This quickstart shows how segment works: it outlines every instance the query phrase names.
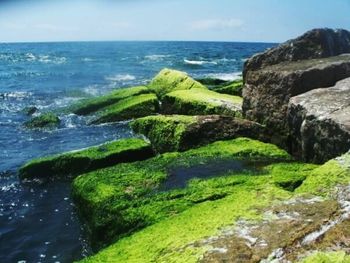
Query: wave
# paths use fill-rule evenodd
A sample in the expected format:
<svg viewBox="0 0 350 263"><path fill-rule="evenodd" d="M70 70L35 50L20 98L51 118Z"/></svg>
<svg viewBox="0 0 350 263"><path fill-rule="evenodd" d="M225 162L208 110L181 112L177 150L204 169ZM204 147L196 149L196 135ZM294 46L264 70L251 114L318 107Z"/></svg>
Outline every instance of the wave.
<svg viewBox="0 0 350 263"><path fill-rule="evenodd" d="M126 81L131 81L136 79L136 77L132 75L128 74L116 74L118 75L110 76L106 77L105 79L109 81L115 82Z"/></svg>
<svg viewBox="0 0 350 263"><path fill-rule="evenodd" d="M17 99L21 100L29 97L33 95L32 94L31 92L26 92L16 91L14 92L10 92L0 93L0 99Z"/></svg>
<svg viewBox="0 0 350 263"><path fill-rule="evenodd" d="M212 73L205 75L205 78L209 78L218 79L226 81L233 81L242 78L242 73L240 72L234 72L232 73Z"/></svg>
<svg viewBox="0 0 350 263"><path fill-rule="evenodd" d="M199 66L207 64L217 65L218 63L216 61L212 61L198 60L199 61L195 60L192 60L184 59L184 63L186 64L193 65L201 65Z"/></svg>
<svg viewBox="0 0 350 263"><path fill-rule="evenodd" d="M146 55L144 58L148 60L155 61L160 61L164 59L165 58L172 57L172 55L166 55L154 54L152 55Z"/></svg>
<svg viewBox="0 0 350 263"><path fill-rule="evenodd" d="M62 57L50 55L45 55L41 54L37 55L34 54L29 52L30 53L18 53L20 54L14 53L4 53L0 54L0 60L2 60L13 63L24 62L38 62L47 64L48 63L57 64L61 64L66 63L67 59L66 57Z"/></svg>

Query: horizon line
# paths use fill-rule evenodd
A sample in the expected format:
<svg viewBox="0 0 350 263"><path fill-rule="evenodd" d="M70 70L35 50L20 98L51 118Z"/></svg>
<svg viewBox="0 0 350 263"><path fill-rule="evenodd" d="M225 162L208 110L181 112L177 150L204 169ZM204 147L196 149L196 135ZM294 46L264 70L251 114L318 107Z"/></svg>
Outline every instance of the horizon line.
<svg viewBox="0 0 350 263"><path fill-rule="evenodd" d="M226 40L51 40L44 40L42 41L0 41L0 44L35 44L56 43L76 43L97 42L193 42L214 43L246 43L267 44L278 44L282 42L273 42L267 41L269 42L259 41L244 41L238 40L240 41Z"/></svg>

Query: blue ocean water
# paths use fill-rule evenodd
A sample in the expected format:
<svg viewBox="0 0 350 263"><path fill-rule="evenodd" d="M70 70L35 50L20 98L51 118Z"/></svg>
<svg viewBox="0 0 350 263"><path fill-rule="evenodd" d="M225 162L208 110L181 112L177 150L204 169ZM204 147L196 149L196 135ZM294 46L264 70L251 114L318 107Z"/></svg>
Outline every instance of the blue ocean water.
<svg viewBox="0 0 350 263"><path fill-rule="evenodd" d="M60 109L83 98L104 94L116 88L145 84L158 72L165 67L186 71L195 78L211 77L228 80L237 78L242 70L243 62L252 55L273 46L273 44L255 43L184 42L72 42L70 43L36 43L0 44L0 258L0 262L70 262L81 258L91 253L82 227L77 218L70 196L70 182L40 183L38 182L23 184L17 179L17 171L21 164L33 158L94 145L110 140L134 136L125 122L96 126L86 126L86 119L71 114L59 116L64 120L58 129L50 131L26 130L22 123L30 118L23 113L24 107L35 106L41 111Z"/></svg>

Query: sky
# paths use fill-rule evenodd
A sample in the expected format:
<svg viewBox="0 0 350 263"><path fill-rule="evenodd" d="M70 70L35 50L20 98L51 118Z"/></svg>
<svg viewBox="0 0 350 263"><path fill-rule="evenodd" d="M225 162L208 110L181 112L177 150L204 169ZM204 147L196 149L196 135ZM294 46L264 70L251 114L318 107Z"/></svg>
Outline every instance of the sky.
<svg viewBox="0 0 350 263"><path fill-rule="evenodd" d="M213 41L273 42L281 42L297 36L310 29L324 27L350 29L350 0L0 0L0 42L31 42L64 41L144 40Z"/></svg>

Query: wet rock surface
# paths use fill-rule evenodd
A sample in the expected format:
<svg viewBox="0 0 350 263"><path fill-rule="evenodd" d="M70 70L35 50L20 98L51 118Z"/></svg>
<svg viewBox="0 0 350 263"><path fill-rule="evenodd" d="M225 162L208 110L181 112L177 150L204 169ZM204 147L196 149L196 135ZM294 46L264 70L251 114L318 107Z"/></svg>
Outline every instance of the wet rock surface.
<svg viewBox="0 0 350 263"><path fill-rule="evenodd" d="M288 109L288 116L289 126L292 133L293 143L293 152L298 155L302 156L303 160L323 162L347 152L350 148L350 78L338 82L335 86L327 88L317 89L291 98Z"/></svg>

